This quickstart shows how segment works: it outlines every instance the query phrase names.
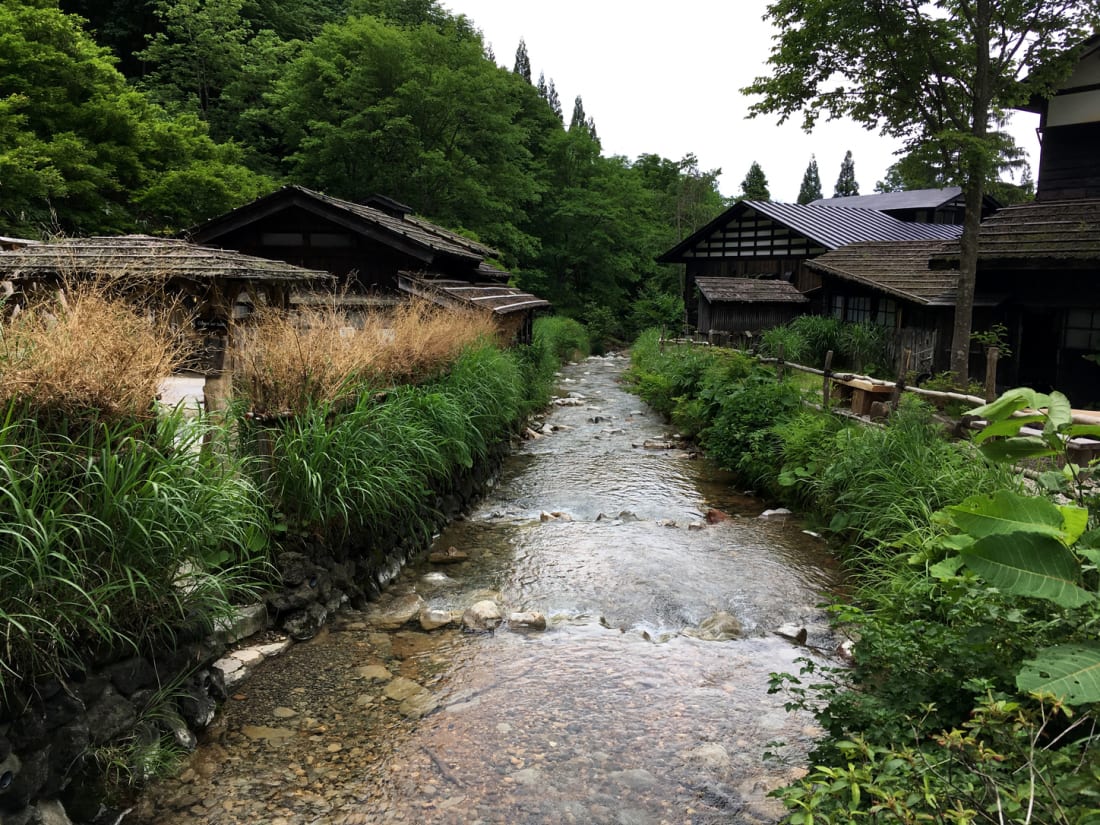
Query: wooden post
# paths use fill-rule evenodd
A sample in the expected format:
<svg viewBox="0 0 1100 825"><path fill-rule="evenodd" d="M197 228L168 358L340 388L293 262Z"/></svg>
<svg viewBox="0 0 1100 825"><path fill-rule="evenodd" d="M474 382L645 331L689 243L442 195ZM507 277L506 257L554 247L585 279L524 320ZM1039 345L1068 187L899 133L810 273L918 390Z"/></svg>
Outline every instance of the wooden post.
<svg viewBox="0 0 1100 825"><path fill-rule="evenodd" d="M778 380L782 381L784 377L784 367L785 363L784 359L785 353L785 348L783 343L778 344L776 371Z"/></svg>
<svg viewBox="0 0 1100 825"><path fill-rule="evenodd" d="M831 364L833 357L833 350L828 350L825 356L822 395L822 404L826 412L829 408L831 391Z"/></svg>
<svg viewBox="0 0 1100 825"><path fill-rule="evenodd" d="M907 348L904 350L900 369L891 401L891 411L896 412L900 403L900 399L905 389L906 377L908 373L911 356L911 350Z"/></svg>
<svg viewBox="0 0 1100 825"><path fill-rule="evenodd" d="M995 346L989 346L986 351L986 362L985 385L984 393L987 403L995 400L998 394L996 389L997 377L997 368L999 357L999 348Z"/></svg>

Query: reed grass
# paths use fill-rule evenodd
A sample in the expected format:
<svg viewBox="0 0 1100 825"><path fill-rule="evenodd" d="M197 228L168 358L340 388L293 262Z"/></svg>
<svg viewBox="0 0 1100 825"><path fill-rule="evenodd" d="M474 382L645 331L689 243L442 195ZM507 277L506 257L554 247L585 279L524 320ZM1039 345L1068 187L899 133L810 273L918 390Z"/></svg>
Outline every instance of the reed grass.
<svg viewBox="0 0 1100 825"><path fill-rule="evenodd" d="M402 383L417 383L444 371L468 345L479 339L492 337L497 329L489 313L448 310L420 301L411 301L385 311L372 311L360 322L335 306L305 309L292 315L272 309L260 309L240 335L235 374L254 410L263 413L304 412L314 403L330 404L349 397L363 385L384 386Z"/></svg>
<svg viewBox="0 0 1100 825"><path fill-rule="evenodd" d="M170 314L162 303L159 311L113 295L107 282L91 282L64 286L45 295L33 295L27 304L0 326L0 405L14 404L34 408L41 418L93 418L110 420L151 418L160 380L179 367L185 354L184 344L169 324Z"/></svg>
<svg viewBox="0 0 1100 825"><path fill-rule="evenodd" d="M230 460L206 461L195 447L204 435L203 428L176 413L158 421L151 432L148 426L103 423L83 431L81 441L54 433L12 409L0 429L0 688L83 666L103 650L141 649L189 624L208 630L239 601L253 594L264 567L267 520L257 491Z"/></svg>

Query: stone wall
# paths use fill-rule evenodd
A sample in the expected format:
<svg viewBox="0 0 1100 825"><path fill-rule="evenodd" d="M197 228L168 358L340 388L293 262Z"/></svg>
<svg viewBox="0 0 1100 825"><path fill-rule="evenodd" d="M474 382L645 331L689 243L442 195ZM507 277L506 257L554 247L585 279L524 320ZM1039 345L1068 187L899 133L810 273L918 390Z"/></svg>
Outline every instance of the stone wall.
<svg viewBox="0 0 1100 825"><path fill-rule="evenodd" d="M335 611L348 604L362 606L379 594L405 564L426 552L430 542L407 525L388 525L385 542L370 546L353 537L339 547L326 547L300 540L286 545L273 559L282 584L259 603L241 608L210 637L182 629L153 654L105 657L87 672L73 673L67 680L49 679L23 691L13 689L0 703L0 825L63 825L69 821L105 823L118 821L119 812L105 808L100 799L102 769L90 755L115 743L153 745L166 737L185 750L194 749L199 734L213 721L217 708L255 663L280 652L292 642L311 639ZM488 460L456 475L436 497L432 511L438 528L468 509L491 482L510 448L507 441L496 445ZM229 646L263 631L279 631L272 640L226 657Z"/></svg>

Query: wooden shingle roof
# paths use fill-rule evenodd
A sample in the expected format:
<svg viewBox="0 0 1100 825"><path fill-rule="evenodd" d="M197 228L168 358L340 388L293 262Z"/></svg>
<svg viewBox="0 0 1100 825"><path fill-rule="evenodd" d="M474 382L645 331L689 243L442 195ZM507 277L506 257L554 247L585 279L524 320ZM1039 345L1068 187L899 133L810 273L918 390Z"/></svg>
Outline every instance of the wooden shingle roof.
<svg viewBox="0 0 1100 825"><path fill-rule="evenodd" d="M507 315L512 313L550 307L550 302L518 289L501 284L475 283L455 280L424 278L411 273L401 272L399 276L399 288L404 292L450 307L487 309L498 315Z"/></svg>
<svg viewBox="0 0 1100 825"><path fill-rule="evenodd" d="M937 241L900 241L855 243L827 253L807 262L808 267L844 280L864 285L906 301L922 305L954 306L957 287L957 270L931 270L928 265L932 255L946 250L957 249L957 243Z"/></svg>
<svg viewBox="0 0 1100 825"><path fill-rule="evenodd" d="M696 285L703 297L710 303L718 302L729 303L808 303L809 299L795 288L792 284L782 280L701 276L696 278Z"/></svg>
<svg viewBox="0 0 1100 825"><path fill-rule="evenodd" d="M211 281L217 279L298 282L335 281L334 276L324 272L306 269L282 262L219 249L203 247L180 240L140 235L122 235L85 238L72 238L0 252L0 279L19 281L37 280L60 277L96 275L110 278L149 277L160 279L179 278L195 281Z"/></svg>
<svg viewBox="0 0 1100 825"><path fill-rule="evenodd" d="M220 237L246 224L291 205L331 217L340 216L348 226L378 238L400 242L403 247L427 261L434 255L452 256L475 263L484 258L500 258L497 250L402 211L408 208L401 205L401 209L383 209L334 197L297 185L289 185L191 229L188 235L200 243L216 243ZM382 204L376 195L372 202Z"/></svg>
<svg viewBox="0 0 1100 825"><path fill-rule="evenodd" d="M979 271L995 268L1039 268L1051 265L1061 268L1096 268L1100 263L1100 198L1024 204L1003 209L982 223L979 238ZM939 268L958 266L959 253L957 247L933 254L933 266Z"/></svg>

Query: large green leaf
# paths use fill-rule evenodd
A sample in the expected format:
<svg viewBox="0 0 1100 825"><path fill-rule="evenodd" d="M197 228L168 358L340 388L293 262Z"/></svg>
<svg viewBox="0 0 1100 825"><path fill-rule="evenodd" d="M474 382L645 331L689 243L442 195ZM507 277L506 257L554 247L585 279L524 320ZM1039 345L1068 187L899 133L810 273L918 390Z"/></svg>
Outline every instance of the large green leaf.
<svg viewBox="0 0 1100 825"><path fill-rule="evenodd" d="M966 415L984 418L993 421L1003 420L1018 411L1026 408L1037 409L1041 406L1046 406L1048 402L1047 397L1029 388L1023 387L1008 390L995 400L985 405L967 411Z"/></svg>
<svg viewBox="0 0 1100 825"><path fill-rule="evenodd" d="M959 504L945 508L945 512L953 524L961 531L977 538L998 534L1018 532L1032 532L1056 537L1065 540L1067 532L1067 521L1071 515L1063 512L1049 500L1041 497L1020 495L1009 490L1003 490L990 495L977 495L969 497ZM1079 510L1087 525L1087 511L1080 508L1067 508L1075 511ZM1073 524L1075 528L1079 520L1075 514Z"/></svg>
<svg viewBox="0 0 1100 825"><path fill-rule="evenodd" d="M1078 607L1094 600L1095 596L1078 586L1079 564L1074 554L1055 537L1029 532L1017 532L1005 534L994 534L981 539L962 552L967 566L1004 593L1046 599L1066 608Z"/></svg>
<svg viewBox="0 0 1100 825"><path fill-rule="evenodd" d="M1040 651L1034 659L1025 661L1017 677L1017 687L1024 692L1053 694L1068 704L1075 705L1100 701L1100 644L1093 643L1059 645Z"/></svg>
<svg viewBox="0 0 1100 825"><path fill-rule="evenodd" d="M1011 462L1029 458L1035 458L1060 455L1060 450L1052 448L1045 440L1037 436L1021 436L995 441L991 441L981 444L980 449L985 456L994 461Z"/></svg>
<svg viewBox="0 0 1100 825"><path fill-rule="evenodd" d="M1014 417L992 422L980 430L973 438L974 442L980 444L991 437L1000 436L1015 436L1023 426L1046 422L1046 416L1041 414Z"/></svg>
<svg viewBox="0 0 1100 825"><path fill-rule="evenodd" d="M1067 397L1058 391L1053 391L1050 395L1047 407L1048 423L1047 428L1049 432L1055 432L1062 428L1072 424L1072 407Z"/></svg>
<svg viewBox="0 0 1100 825"><path fill-rule="evenodd" d="M1058 505L1058 509L1064 517L1063 533L1062 540L1068 545L1072 545L1084 534L1088 527L1089 513L1087 508L1070 505Z"/></svg>

